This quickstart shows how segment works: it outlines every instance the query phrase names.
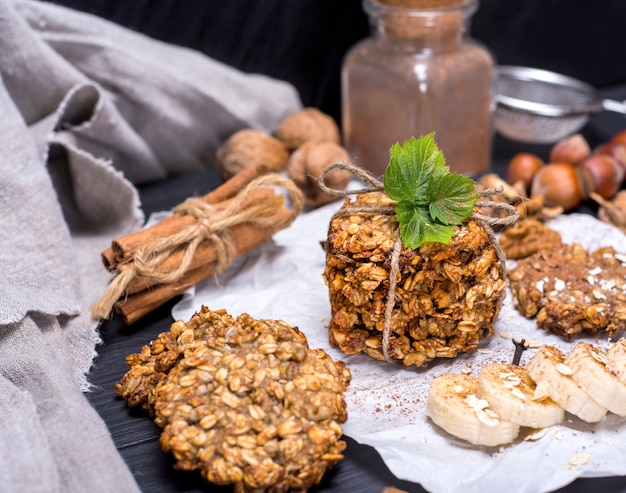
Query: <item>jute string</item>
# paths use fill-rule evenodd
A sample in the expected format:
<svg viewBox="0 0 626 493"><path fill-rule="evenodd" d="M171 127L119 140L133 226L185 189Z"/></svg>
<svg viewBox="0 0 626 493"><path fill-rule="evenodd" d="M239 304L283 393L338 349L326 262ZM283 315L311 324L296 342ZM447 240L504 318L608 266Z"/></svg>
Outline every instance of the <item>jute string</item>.
<svg viewBox="0 0 626 493"><path fill-rule="evenodd" d="M318 185L325 192L334 196L343 196L373 192L384 192L384 185L380 180L363 168L345 161L339 161L330 165L323 170L318 179ZM495 250L500 267L501 276L506 280L506 257L494 233L493 226L499 225L506 226L512 226L519 220L520 216L516 208L506 203L486 199L502 191L498 189L488 189L478 192L481 198L475 205L478 209L487 207L506 211L507 215L500 217L486 216L475 211L471 213L469 217L474 220L483 228ZM398 231L398 237L394 245L390 260L389 288L386 305L382 342L383 355L387 361L392 361L389 352L391 329L391 318L396 301L395 292L399 268L399 263L402 251L402 242ZM325 182L325 175L335 167L349 172L355 177L367 185L367 187L354 190L341 190L328 187ZM332 216L331 221L341 215L365 214L396 215L395 206L381 207L365 207L350 206L341 208ZM500 294L499 303L501 304L505 294L503 289Z"/></svg>
<svg viewBox="0 0 626 493"><path fill-rule="evenodd" d="M261 228L270 228L277 231L290 225L302 212L303 204L303 194L293 181L276 174L267 174L255 179L239 192L225 208L219 209L199 198L192 197L172 209L175 214L188 214L196 219L195 223L170 236L155 239L140 246L132 254L125 267L111 281L104 294L92 309L94 318L108 318L115 304L125 293L131 281L140 276L150 280L155 284L163 284L174 283L183 277L193 260L199 245L206 241L210 242L215 250L216 256L214 275L219 275L225 271L236 257L237 248L228 231L234 226L245 223ZM277 216L284 203L282 197L274 195L268 199L245 205L252 193L261 187L276 187L284 189L289 196L291 203L290 214ZM179 265L170 270L164 270L160 267L171 255L183 251Z"/></svg>

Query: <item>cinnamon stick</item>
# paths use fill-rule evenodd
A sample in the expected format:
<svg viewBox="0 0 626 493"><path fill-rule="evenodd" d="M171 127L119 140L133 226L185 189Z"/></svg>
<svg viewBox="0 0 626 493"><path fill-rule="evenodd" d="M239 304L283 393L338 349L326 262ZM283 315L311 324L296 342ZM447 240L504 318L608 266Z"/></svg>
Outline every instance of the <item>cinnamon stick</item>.
<svg viewBox="0 0 626 493"><path fill-rule="evenodd" d="M189 270L182 278L173 283L151 286L141 291L130 294L115 304L115 310L122 318L125 324L131 324L181 293L199 281L215 273L215 262L210 261ZM278 230L274 228L260 228L246 223L232 228L231 233L232 240L236 246L236 256L243 255L270 238ZM292 213L284 206L276 215L277 224ZM134 289L138 289L142 285L138 282L134 285Z"/></svg>
<svg viewBox="0 0 626 493"><path fill-rule="evenodd" d="M176 229L169 233L173 223L153 237L141 235L142 243L128 253L128 258L122 263L113 262L118 272L103 295L92 307L92 315L96 318L107 318L113 309L122 316L126 323L132 323L182 292L203 278L213 274L221 274L233 259L239 257L270 238L276 232L290 225L302 211L303 201L302 192L293 181L276 174L263 174L234 192L234 196L210 207L200 198L190 198L176 208ZM291 198L289 209L283 196L274 194L274 187L283 188ZM103 260L109 262L109 257L103 252Z"/></svg>
<svg viewBox="0 0 626 493"><path fill-rule="evenodd" d="M112 245L101 253L103 263L108 270L115 270L117 263L123 262L129 258L133 250L144 243L157 238L168 236L181 229L194 223L194 218L182 215L175 214L150 227L126 235L113 240ZM250 166L245 168L216 188L202 197L201 200L209 204L217 204L235 196L238 192L263 173L256 167Z"/></svg>
<svg viewBox="0 0 626 493"><path fill-rule="evenodd" d="M276 232L276 228L260 228L249 223L244 223L233 226L230 230L230 239L236 247L237 256L243 255L262 242L268 239ZM217 259L218 255L212 243L207 241L198 246L188 270L193 270L204 265L213 264ZM138 275L129 283L126 293L130 295L137 293L157 284L158 282L144 276ZM275 195L270 188L262 188L253 192L249 200L243 204L264 200L275 200L279 203L283 201L282 197ZM174 269L180 264L183 254L182 250L171 255L160 266L161 271L166 272ZM276 223L280 222L289 215L289 210L283 206L276 214ZM120 271L131 268L132 262L117 265Z"/></svg>
<svg viewBox="0 0 626 493"><path fill-rule="evenodd" d="M101 258L104 265L106 269L110 271L114 271L116 268L116 263L114 257L113 248L109 247L101 253Z"/></svg>
<svg viewBox="0 0 626 493"><path fill-rule="evenodd" d="M120 300L114 306L115 312L121 316L124 323L129 325L135 322L165 303L183 292L197 282L210 275L212 270L212 266L203 266L191 271L186 274L176 283L164 284L148 289Z"/></svg>

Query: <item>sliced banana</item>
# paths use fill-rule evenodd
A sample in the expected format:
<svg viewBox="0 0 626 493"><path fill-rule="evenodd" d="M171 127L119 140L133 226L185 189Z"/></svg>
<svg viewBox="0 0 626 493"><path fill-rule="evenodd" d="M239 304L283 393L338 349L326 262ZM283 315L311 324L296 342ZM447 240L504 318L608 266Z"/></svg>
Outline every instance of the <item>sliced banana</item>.
<svg viewBox="0 0 626 493"><path fill-rule="evenodd" d="M572 378L590 397L613 413L622 416L626 416L626 386L609 367L607 356L600 348L584 341L579 341L564 360L565 365L572 369Z"/></svg>
<svg viewBox="0 0 626 493"><path fill-rule="evenodd" d="M492 409L503 419L525 427L540 428L548 427L563 421L564 417L564 409L551 399L544 388L537 387L525 368L516 365L500 364L492 364L482 368L479 375L478 396L488 401Z"/></svg>
<svg viewBox="0 0 626 493"><path fill-rule="evenodd" d="M534 380L538 387L545 386L550 397L566 411L577 416L586 422L593 423L600 421L607 414L607 408L600 405L587 394L572 378L573 370L564 364L565 357L560 350L552 346L544 345L539 348L526 364L526 368L530 377Z"/></svg>
<svg viewBox="0 0 626 493"><path fill-rule="evenodd" d="M608 350L606 354L607 356L608 363L611 369L622 382L626 383L626 338L621 337Z"/></svg>
<svg viewBox="0 0 626 493"><path fill-rule="evenodd" d="M489 407L489 403L483 399L479 399L476 394L479 379L469 375L459 374L443 374L434 379L430 388L427 405L427 414L434 423L452 435L476 445L497 446L513 442L519 434L519 426L503 420Z"/></svg>

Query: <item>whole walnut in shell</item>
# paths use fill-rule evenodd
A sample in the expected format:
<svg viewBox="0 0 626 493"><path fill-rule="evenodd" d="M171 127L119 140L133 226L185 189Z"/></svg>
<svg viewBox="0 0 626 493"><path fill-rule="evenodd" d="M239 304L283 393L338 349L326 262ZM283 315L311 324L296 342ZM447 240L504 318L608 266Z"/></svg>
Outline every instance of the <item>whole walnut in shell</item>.
<svg viewBox="0 0 626 493"><path fill-rule="evenodd" d="M332 117L313 107L306 107L298 111L287 116L279 125L274 133L275 137L281 141L289 151L293 151L308 141L329 141L339 144L341 140L339 127Z"/></svg>
<svg viewBox="0 0 626 493"><path fill-rule="evenodd" d="M313 208L330 202L338 198L328 194L320 189L318 185L318 178L326 167L338 161L349 161L350 157L346 149L334 142L322 142L310 141L303 144L291 154L287 167L287 174L303 192L305 203ZM334 168L325 175L325 183L329 188L344 190L352 178L352 174L342 169Z"/></svg>
<svg viewBox="0 0 626 493"><path fill-rule="evenodd" d="M281 141L266 133L252 129L243 129L234 133L218 148L216 164L218 172L223 180L227 180L246 167L253 166L257 167L262 173L279 172L285 170L289 157L289 153Z"/></svg>

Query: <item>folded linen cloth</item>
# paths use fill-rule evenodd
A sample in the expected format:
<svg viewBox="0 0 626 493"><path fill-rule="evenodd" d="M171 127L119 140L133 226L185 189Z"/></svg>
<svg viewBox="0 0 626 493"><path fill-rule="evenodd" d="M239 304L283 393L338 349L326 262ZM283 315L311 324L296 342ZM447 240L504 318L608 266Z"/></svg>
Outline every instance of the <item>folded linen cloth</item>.
<svg viewBox="0 0 626 493"><path fill-rule="evenodd" d="M0 478L3 490L50 492L138 492L136 482L116 450L105 425L83 395L89 385L87 376L98 342L97 322L91 318L90 307L110 281L99 257L112 238L138 228L144 221L135 185L212 165L217 145L231 133L245 126L271 132L284 117L302 106L297 94L291 85L258 75L246 75L194 51L162 43L103 20L49 3L32 0L8 0L0 3L0 227L3 233L0 254Z"/></svg>

